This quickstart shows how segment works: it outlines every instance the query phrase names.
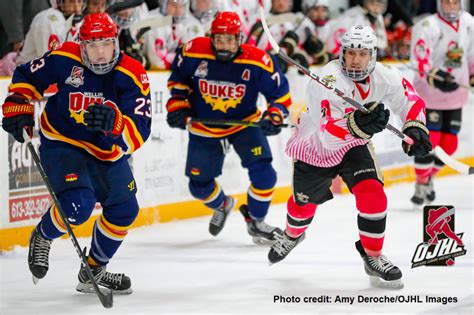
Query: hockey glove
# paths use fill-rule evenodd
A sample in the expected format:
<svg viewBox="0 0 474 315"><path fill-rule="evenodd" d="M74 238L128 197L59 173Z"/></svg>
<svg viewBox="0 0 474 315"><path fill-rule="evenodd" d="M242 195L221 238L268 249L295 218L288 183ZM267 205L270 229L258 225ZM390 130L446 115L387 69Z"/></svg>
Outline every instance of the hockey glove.
<svg viewBox="0 0 474 315"><path fill-rule="evenodd" d="M384 130L389 120L390 112L388 109L384 109L384 104L375 102L371 102L363 105L371 112L365 113L360 110L356 110L348 114L348 128L352 135L359 138L365 139L369 139L376 133L380 132Z"/></svg>
<svg viewBox="0 0 474 315"><path fill-rule="evenodd" d="M27 98L21 94L15 93L6 98L4 103L2 107L3 113L2 126L5 131L9 133L14 137L16 141L22 143L26 140L23 137L23 129L26 128L29 135L32 136L33 129L34 123L34 108L33 104L30 104Z"/></svg>
<svg viewBox="0 0 474 315"><path fill-rule="evenodd" d="M113 105L97 104L91 104L87 109L84 115L84 121L86 125L86 129L90 131L101 131L114 136L118 136L122 133L124 126L122 113L120 111L117 107Z"/></svg>
<svg viewBox="0 0 474 315"><path fill-rule="evenodd" d="M298 35L295 32L290 30L283 37L279 44L280 47L286 52L288 56L292 56L294 52L298 47L299 39Z"/></svg>
<svg viewBox="0 0 474 315"><path fill-rule="evenodd" d="M297 49L294 53L292 57L295 61L301 65L306 68L309 68L310 64L310 57L303 51L299 49ZM305 74L299 70L298 69L298 74L303 75Z"/></svg>
<svg viewBox="0 0 474 315"><path fill-rule="evenodd" d="M303 44L304 49L309 55L317 57L318 56L324 51L324 46L323 42L316 37L312 35L308 28L305 29L309 31L309 33L307 39Z"/></svg>
<svg viewBox="0 0 474 315"><path fill-rule="evenodd" d="M281 132L281 126L284 120L284 116L282 112L278 107L274 106L270 106L267 111L264 112L260 121L260 125L264 135L269 136L276 135Z"/></svg>
<svg viewBox="0 0 474 315"><path fill-rule="evenodd" d="M168 112L167 117L167 121L168 125L172 128L177 128L185 130L186 129L187 119L192 116L192 112L191 105L184 97L174 96L169 99L166 105L166 108Z"/></svg>
<svg viewBox="0 0 474 315"><path fill-rule="evenodd" d="M444 92L451 92L456 90L460 87L459 86L455 81L455 80L454 76L449 73L439 69L435 68L433 68L429 73L427 77L428 83L432 86Z"/></svg>
<svg viewBox="0 0 474 315"><path fill-rule="evenodd" d="M402 146L404 151L408 156L423 157L427 155L432 149L432 145L430 141L429 135L429 131L425 125L422 122L413 120L414 121L407 121L403 127L402 132L414 140L414 144L410 145L405 142L402 142Z"/></svg>

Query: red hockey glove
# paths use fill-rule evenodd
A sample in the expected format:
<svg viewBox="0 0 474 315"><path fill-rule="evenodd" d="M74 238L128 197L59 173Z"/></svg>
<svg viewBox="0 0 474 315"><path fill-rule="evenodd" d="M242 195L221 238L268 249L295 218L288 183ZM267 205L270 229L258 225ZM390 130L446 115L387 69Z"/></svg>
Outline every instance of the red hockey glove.
<svg viewBox="0 0 474 315"><path fill-rule="evenodd" d="M29 103L28 99L24 96L18 93L14 93L6 98L4 103L2 107L3 115L2 124L2 128L7 132L11 134L18 142L22 143L26 140L23 137L23 129L26 128L29 135L32 136L32 134L34 123L34 108L33 104Z"/></svg>

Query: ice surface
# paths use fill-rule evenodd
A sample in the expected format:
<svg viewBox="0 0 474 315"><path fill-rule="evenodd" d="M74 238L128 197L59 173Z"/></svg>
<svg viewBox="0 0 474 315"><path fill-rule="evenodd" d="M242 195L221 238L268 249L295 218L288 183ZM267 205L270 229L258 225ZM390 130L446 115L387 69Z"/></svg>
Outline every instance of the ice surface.
<svg viewBox="0 0 474 315"><path fill-rule="evenodd" d="M411 269L411 259L417 244L422 241L422 211L413 211L409 199L413 191L413 184L403 184L387 188L389 207L384 252L402 270L405 288L399 291L383 290L370 287L368 277L364 274L362 261L355 250L354 243L358 236L355 203L351 195L340 195L318 208L315 220L307 232L307 238L283 261L270 267L267 260L268 248L254 245L247 234L244 220L238 212L232 213L224 229L217 238L207 232L209 217L205 217L150 226L131 230L123 244L109 266L109 271L126 273L131 277L134 293L128 296L115 296L114 308L108 310L103 308L95 295L86 295L75 292L79 260L69 239L53 242L48 275L34 287L27 264L27 248L17 248L0 256L0 314L143 314L188 313L294 314L299 313L361 313L474 314L473 240L474 176L453 176L436 180L437 204L453 204L456 208L456 232L463 232L467 255L457 258L454 267L420 267ZM424 303L357 303L358 295L367 296L419 296ZM284 227L286 211L284 204L271 207L268 223ZM424 302L426 296L457 297L457 303L440 304ZM274 303L274 295L301 297L301 303ZM303 303L303 297L329 296L333 303ZM355 297L354 304L334 302L337 297ZM89 239L82 238L78 240L84 246L89 246Z"/></svg>

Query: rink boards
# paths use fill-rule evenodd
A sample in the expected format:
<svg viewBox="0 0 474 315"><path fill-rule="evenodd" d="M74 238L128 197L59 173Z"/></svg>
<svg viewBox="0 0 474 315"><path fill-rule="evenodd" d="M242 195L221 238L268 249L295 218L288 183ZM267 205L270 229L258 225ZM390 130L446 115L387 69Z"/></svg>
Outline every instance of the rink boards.
<svg viewBox="0 0 474 315"><path fill-rule="evenodd" d="M139 226L210 214L211 212L200 203L192 198L188 191L187 178L183 175L187 148L187 132L169 128L166 122L166 114L165 105L169 95L166 85L170 72L150 72L153 119L151 136L145 144L130 160L138 187L138 198L141 210L134 226ZM15 245L26 246L30 232L48 206L50 199L37 170L32 164L32 160L25 145L16 142L4 132L0 132L0 179L0 250L11 250ZM383 132L373 139L379 162L384 171L386 185L413 180L412 161L402 152L399 139L388 132ZM291 134L291 130L286 129L278 136L269 138L274 158L273 165L278 174L278 181L273 200L274 203L286 202L290 193L291 175L291 161L284 153L285 144ZM232 150L226 157L223 173L218 180L226 193L230 193L237 197L240 203L246 201L246 193L249 183L247 172L241 168L239 159ZM291 68L288 74L294 106L290 120L294 121L304 103L308 78L298 74ZM465 162L474 165L473 139L474 133L472 123L463 123L456 157ZM74 231L79 236L89 236L95 217L101 211L98 204L95 215L86 223ZM39 146L38 129L39 123L38 118L46 101L35 102L35 128L34 145ZM472 120L474 98L471 92L470 102L463 112L463 121ZM10 78L0 78L0 101L5 98ZM413 75L404 65L394 63L409 79ZM347 191L336 183L333 187L335 191ZM450 169L445 168L441 174L454 174ZM392 120L393 125L401 126L399 122ZM260 105L265 107L265 101L261 98Z"/></svg>

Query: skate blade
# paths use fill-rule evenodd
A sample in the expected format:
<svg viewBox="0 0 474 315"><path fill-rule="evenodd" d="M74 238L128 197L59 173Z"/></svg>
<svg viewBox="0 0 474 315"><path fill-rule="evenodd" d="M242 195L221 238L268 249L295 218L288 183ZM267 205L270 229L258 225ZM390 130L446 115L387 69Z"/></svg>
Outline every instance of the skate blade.
<svg viewBox="0 0 474 315"><path fill-rule="evenodd" d="M275 240L269 240L265 238L256 236L253 236L252 239L253 243L260 246L271 246L277 241Z"/></svg>
<svg viewBox="0 0 474 315"><path fill-rule="evenodd" d="M378 288L391 289L398 290L403 288L404 286L403 282L400 279L389 281L384 280L376 276L369 276L371 285Z"/></svg>
<svg viewBox="0 0 474 315"><path fill-rule="evenodd" d="M32 276L32 278L34 285L38 285L36 284L38 283L40 279L34 276Z"/></svg>
<svg viewBox="0 0 474 315"><path fill-rule="evenodd" d="M95 291L92 285L92 284L77 283L79 284L76 287L76 291L87 294L95 294ZM114 295L128 295L134 292L132 288L129 288L125 290L112 290ZM109 294L110 290L106 288L99 286L99 290L104 294Z"/></svg>

